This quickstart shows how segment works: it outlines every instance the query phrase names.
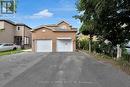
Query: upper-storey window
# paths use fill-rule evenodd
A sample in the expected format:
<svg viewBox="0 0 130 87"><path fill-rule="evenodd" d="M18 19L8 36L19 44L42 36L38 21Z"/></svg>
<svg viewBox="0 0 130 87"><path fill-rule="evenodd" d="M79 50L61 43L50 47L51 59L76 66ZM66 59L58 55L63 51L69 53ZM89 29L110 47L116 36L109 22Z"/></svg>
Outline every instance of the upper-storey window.
<svg viewBox="0 0 130 87"><path fill-rule="evenodd" d="M67 29L68 28L64 25L60 27L63 29Z"/></svg>
<svg viewBox="0 0 130 87"><path fill-rule="evenodd" d="M18 28L15 30L19 31L20 29L20 27L16 27Z"/></svg>
<svg viewBox="0 0 130 87"><path fill-rule="evenodd" d="M6 30L4 29L0 29L0 32L4 32Z"/></svg>
<svg viewBox="0 0 130 87"><path fill-rule="evenodd" d="M3 26L0 26L0 32L3 32L5 29Z"/></svg>

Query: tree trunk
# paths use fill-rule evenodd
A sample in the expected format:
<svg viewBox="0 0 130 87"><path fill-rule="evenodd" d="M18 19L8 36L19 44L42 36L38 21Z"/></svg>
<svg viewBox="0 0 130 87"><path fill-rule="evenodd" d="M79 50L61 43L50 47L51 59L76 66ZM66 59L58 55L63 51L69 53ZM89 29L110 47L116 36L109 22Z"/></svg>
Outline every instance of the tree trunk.
<svg viewBox="0 0 130 87"><path fill-rule="evenodd" d="M121 53L122 55L122 51L119 44L117 44L117 60L121 60L119 59L122 57Z"/></svg>
<svg viewBox="0 0 130 87"><path fill-rule="evenodd" d="M89 45L89 53L93 52L92 51L92 36L90 34Z"/></svg>

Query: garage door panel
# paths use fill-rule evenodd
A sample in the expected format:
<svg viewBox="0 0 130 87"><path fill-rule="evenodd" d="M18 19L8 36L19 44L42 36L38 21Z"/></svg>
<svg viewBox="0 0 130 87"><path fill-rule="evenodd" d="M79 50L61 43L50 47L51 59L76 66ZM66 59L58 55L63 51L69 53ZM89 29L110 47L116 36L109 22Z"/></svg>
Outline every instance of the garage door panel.
<svg viewBox="0 0 130 87"><path fill-rule="evenodd" d="M52 40L37 40L37 52L52 52Z"/></svg>
<svg viewBox="0 0 130 87"><path fill-rule="evenodd" d="M70 40L57 40L57 52L73 52L73 45L72 40L68 39Z"/></svg>

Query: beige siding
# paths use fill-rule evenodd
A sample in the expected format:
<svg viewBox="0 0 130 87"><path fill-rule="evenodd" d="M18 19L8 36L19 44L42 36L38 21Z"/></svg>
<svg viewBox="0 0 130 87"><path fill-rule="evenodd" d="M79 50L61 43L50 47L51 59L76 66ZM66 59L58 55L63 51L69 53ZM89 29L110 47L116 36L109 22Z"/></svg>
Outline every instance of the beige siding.
<svg viewBox="0 0 130 87"><path fill-rule="evenodd" d="M70 25L64 22L58 25L58 26L62 28L66 27L64 28L70 30L71 30L71 29Z"/></svg>
<svg viewBox="0 0 130 87"><path fill-rule="evenodd" d="M23 36L24 34L24 26L17 26L16 27L15 32L15 36ZM18 27L21 29L19 30L18 31Z"/></svg>
<svg viewBox="0 0 130 87"><path fill-rule="evenodd" d="M29 38L29 44L32 44L32 33L30 28L26 27L25 28L24 32L26 37Z"/></svg>
<svg viewBox="0 0 130 87"><path fill-rule="evenodd" d="M15 32L15 36L22 36L23 41L23 45L25 42L25 37L28 38L29 38L29 44L33 43L32 42L31 39L32 41L31 36L32 38L31 33L31 29L25 26L21 26L17 26ZM20 28L18 31L18 27Z"/></svg>
<svg viewBox="0 0 130 87"><path fill-rule="evenodd" d="M25 27L25 36L30 37L31 37L31 29L30 29L27 27Z"/></svg>
<svg viewBox="0 0 130 87"><path fill-rule="evenodd" d="M22 36L31 37L31 29L27 28L29 27L21 26L17 26L15 32L15 36ZM20 30L18 30L18 27L20 27Z"/></svg>
<svg viewBox="0 0 130 87"><path fill-rule="evenodd" d="M13 43L14 41L14 37L15 25L10 24L6 22L0 22L0 26L4 26L4 29L6 30L1 31L0 34L0 42L5 43Z"/></svg>
<svg viewBox="0 0 130 87"><path fill-rule="evenodd" d="M2 21L0 21L0 29L4 28L4 22Z"/></svg>

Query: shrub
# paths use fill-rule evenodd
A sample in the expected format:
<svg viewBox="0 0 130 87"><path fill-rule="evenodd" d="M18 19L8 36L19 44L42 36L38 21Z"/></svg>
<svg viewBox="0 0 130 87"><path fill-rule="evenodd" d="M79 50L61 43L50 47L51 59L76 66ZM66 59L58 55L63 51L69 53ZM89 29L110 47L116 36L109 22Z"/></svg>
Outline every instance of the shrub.
<svg viewBox="0 0 130 87"><path fill-rule="evenodd" d="M99 54L104 54L111 57L116 57L117 50L115 45L114 47L111 43L107 44L102 41L103 42L99 41L93 41L92 44L92 52L101 53ZM77 43L76 42L78 49L89 50L89 41L85 39L79 41L78 40L76 41ZM129 61L130 61L130 54L128 54L125 48L125 46L121 45L122 51L122 60Z"/></svg>
<svg viewBox="0 0 130 87"><path fill-rule="evenodd" d="M81 40L80 43L80 48L86 50L90 49L89 48L89 42L88 41L84 39L85 40Z"/></svg>

